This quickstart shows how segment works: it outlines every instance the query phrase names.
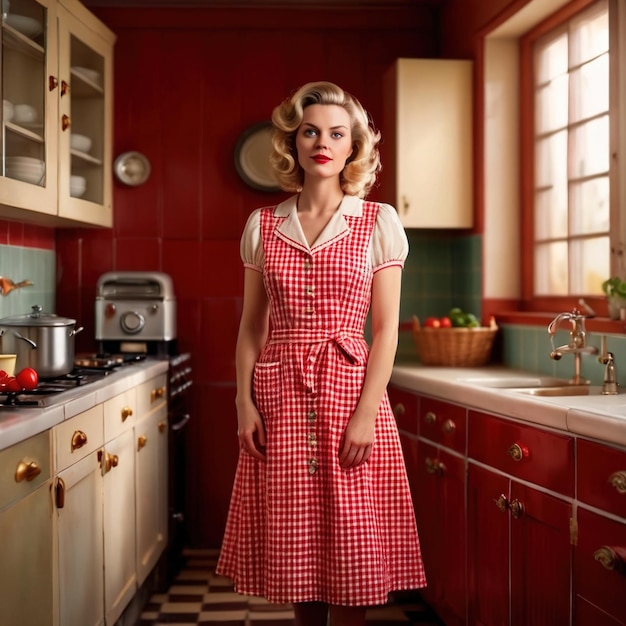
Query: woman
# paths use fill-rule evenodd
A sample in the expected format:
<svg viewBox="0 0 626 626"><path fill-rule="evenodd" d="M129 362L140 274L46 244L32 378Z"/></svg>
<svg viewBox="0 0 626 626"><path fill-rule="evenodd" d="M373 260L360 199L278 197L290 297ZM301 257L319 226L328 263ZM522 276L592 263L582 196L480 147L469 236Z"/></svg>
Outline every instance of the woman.
<svg viewBox="0 0 626 626"><path fill-rule="evenodd" d="M377 147L381 135L370 126L366 112L355 98L330 82L307 83L272 112L274 129L272 163L282 188L297 194L275 207L258 208L247 221L241 247L245 270L244 301L236 351L238 434L241 451L217 573L233 578L237 592L263 596L274 602L293 602L298 626L326 626L329 613L332 626L364 625L366 606L386 603L389 591L422 587L425 581L413 510L397 430L386 393L397 347L401 270L408 251L407 238L392 206L364 201L381 166ZM362 336L370 308L372 337L371 349Z"/></svg>

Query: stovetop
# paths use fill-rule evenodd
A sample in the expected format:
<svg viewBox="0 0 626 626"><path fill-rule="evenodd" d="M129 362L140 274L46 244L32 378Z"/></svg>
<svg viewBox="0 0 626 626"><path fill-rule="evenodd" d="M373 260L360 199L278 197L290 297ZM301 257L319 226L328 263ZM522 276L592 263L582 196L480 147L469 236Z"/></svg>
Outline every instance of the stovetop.
<svg viewBox="0 0 626 626"><path fill-rule="evenodd" d="M36 389L25 391L0 393L0 408L9 407L46 407L58 401L64 401L69 398L67 393L75 390L80 393L84 392L84 387L101 380L118 370L128 365L145 359L146 355L87 355L76 358L75 367L69 374L50 379L40 380Z"/></svg>

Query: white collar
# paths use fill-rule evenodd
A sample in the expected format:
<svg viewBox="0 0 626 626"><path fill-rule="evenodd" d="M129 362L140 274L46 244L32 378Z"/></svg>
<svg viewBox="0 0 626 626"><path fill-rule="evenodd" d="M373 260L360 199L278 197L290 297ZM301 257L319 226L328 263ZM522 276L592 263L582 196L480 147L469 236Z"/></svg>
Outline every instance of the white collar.
<svg viewBox="0 0 626 626"><path fill-rule="evenodd" d="M312 247L309 246L301 226L297 213L297 196L293 196L281 203L275 208L274 216L287 218L277 227L275 233L284 241L297 248L313 252L317 251L344 237L349 233L350 229L344 216L362 217L363 211L363 201L358 197L345 195L337 210L314 243Z"/></svg>

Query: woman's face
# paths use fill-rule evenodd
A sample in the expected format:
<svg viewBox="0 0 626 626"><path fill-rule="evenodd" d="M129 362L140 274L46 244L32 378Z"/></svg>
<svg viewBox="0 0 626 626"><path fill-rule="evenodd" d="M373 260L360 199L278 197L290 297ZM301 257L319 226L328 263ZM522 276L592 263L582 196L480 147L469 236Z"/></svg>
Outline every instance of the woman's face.
<svg viewBox="0 0 626 626"><path fill-rule="evenodd" d="M344 108L338 105L329 105L313 104L304 109L303 120L296 134L296 147L299 163L305 173L305 177L314 177L329 178L340 174L353 150L350 115Z"/></svg>

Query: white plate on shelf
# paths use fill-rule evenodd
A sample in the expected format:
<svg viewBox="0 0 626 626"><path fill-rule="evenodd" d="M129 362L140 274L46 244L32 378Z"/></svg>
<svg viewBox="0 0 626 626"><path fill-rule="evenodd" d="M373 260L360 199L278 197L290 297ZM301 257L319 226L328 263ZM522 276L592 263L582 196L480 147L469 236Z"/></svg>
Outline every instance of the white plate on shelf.
<svg viewBox="0 0 626 626"><path fill-rule="evenodd" d="M88 68L80 66L73 66L71 69L74 74L78 75L87 80L91 82L96 84L100 84L101 79L101 75L98 71Z"/></svg>
<svg viewBox="0 0 626 626"><path fill-rule="evenodd" d="M8 14L5 20L5 22L19 32L31 38L37 36L43 31L43 26L38 20L25 16L13 14Z"/></svg>

